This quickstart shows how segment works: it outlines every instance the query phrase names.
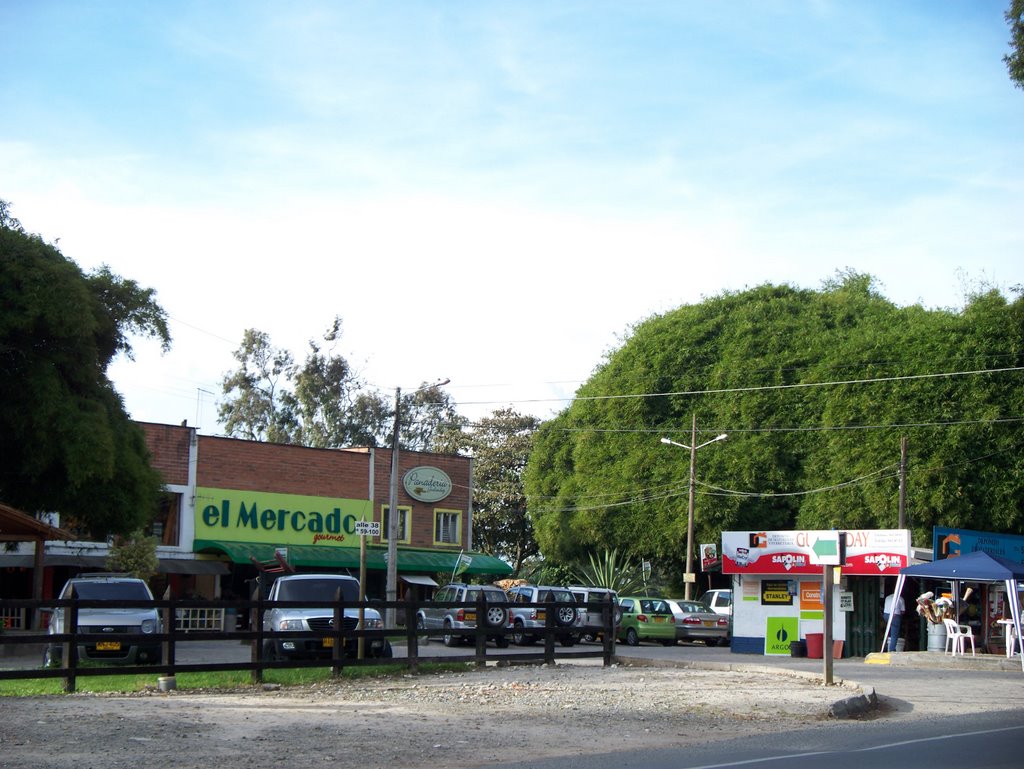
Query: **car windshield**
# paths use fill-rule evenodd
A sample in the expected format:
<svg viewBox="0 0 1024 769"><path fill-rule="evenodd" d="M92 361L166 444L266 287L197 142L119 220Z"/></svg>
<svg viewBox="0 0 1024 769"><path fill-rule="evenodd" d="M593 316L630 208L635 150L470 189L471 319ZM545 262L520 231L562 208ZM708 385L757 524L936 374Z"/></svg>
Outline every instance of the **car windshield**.
<svg viewBox="0 0 1024 769"><path fill-rule="evenodd" d="M678 603L683 612L688 613L705 613L708 609L703 605L696 602L684 602L686 601Z"/></svg>
<svg viewBox="0 0 1024 769"><path fill-rule="evenodd" d="M151 596L142 582L130 581L79 581L73 583L74 595L80 599L93 600L135 600L152 601Z"/></svg>
<svg viewBox="0 0 1024 769"><path fill-rule="evenodd" d="M357 582L350 580L328 579L318 579L289 580L281 583L278 595L279 600L286 601L322 601L326 603L333 603L339 587L342 591L341 600L348 602L358 602L358 595Z"/></svg>

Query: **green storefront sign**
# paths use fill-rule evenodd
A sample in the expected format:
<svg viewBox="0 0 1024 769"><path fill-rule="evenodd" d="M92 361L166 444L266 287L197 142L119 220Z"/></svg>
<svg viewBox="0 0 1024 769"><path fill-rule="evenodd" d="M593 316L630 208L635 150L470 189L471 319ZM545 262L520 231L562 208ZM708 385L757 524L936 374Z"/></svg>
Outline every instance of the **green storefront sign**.
<svg viewBox="0 0 1024 769"><path fill-rule="evenodd" d="M288 494L198 487L197 491L195 519L196 539L300 545L320 545L342 547L358 547L360 538L355 534L355 522L361 520L373 520L371 502L367 500L316 497Z"/></svg>

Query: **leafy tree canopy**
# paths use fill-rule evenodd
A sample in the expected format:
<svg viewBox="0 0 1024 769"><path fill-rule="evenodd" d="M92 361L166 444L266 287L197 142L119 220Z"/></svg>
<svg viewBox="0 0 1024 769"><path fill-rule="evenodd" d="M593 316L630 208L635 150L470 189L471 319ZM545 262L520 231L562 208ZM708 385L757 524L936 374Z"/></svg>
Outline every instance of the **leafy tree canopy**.
<svg viewBox="0 0 1024 769"><path fill-rule="evenodd" d="M37 235L27 233L11 215L8 204L0 201L0 358L0 457L0 499L29 512L56 511L96 536L133 531L149 521L162 482L150 465L143 434L129 417L106 372L116 354L131 355L130 336L157 338L166 350L170 343L165 311L155 303L155 292L113 274L105 267L88 274Z"/></svg>
<svg viewBox="0 0 1024 769"><path fill-rule="evenodd" d="M539 424L536 418L518 413L512 409L499 409L472 426L459 422L450 423L440 434L434 448L441 452L467 454L473 457L473 527L474 547L509 561L518 575L527 561L538 553L531 520L528 514L522 479L532 445L533 435Z"/></svg>
<svg viewBox="0 0 1024 769"><path fill-rule="evenodd" d="M815 291L771 284L717 296L641 322L577 392L574 404L538 430L524 480L539 548L546 558L577 562L606 547L618 547L626 556L652 559L663 571L667 562L679 576L685 563L690 451L659 442L661 436L690 446L691 419L696 414L699 445L725 431L730 438L697 451L696 544L720 541L721 531L802 528L896 528L897 522L899 444L908 437L907 516L916 543L929 545L932 525L1024 533L1024 463L1020 451L1024 397L1020 371L1006 371L1024 365L1024 300L1009 301L996 290L975 291L962 311L898 308L879 294L871 277L847 272Z"/></svg>
<svg viewBox="0 0 1024 769"><path fill-rule="evenodd" d="M399 446L405 450L427 450L431 448L442 425L458 420L451 397L439 385L427 385L401 394L398 404L378 392L364 389L365 384L343 356L334 351L341 337L341 319L336 317L320 342L311 339L305 360L300 366L287 350L274 347L268 334L255 329L247 329L234 356L240 367L227 373L222 381L224 398L219 407L219 420L229 435L252 440L295 444L323 448L359 446L391 446L395 423L395 406L399 409Z"/></svg>

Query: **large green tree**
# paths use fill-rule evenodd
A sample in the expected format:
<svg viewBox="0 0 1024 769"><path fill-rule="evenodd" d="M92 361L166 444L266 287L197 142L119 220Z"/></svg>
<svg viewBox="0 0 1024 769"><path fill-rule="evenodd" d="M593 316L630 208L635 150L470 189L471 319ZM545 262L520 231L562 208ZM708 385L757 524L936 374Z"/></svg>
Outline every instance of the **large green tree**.
<svg viewBox="0 0 1024 769"><path fill-rule="evenodd" d="M730 438L697 451L696 542L718 542L722 530L855 527L888 528L897 526L899 445L905 435L910 445L907 508L916 543L927 544L934 524L1024 533L1024 463L1019 456L1024 398L1020 371L1005 371L1024 365L1024 300L1009 301L996 290L977 290L961 312L896 306L879 293L870 276L844 272L817 291L770 285L718 296L640 322L577 393L574 404L539 429L525 477L530 511L544 557L577 561L593 550L616 546L627 555L670 563L679 574L685 561L690 452L658 441L663 436L689 446L692 417L697 416L698 445L725 431Z"/></svg>
<svg viewBox="0 0 1024 769"><path fill-rule="evenodd" d="M219 418L229 435L254 440L327 448L354 446L390 446L396 420L394 399L375 391L365 389L365 384L345 358L334 350L341 337L341 320L336 317L320 342L311 339L304 363L298 365L289 351L274 346L268 334L255 329L246 330L241 344L234 354L239 367L223 376L222 385L224 398L219 407ZM433 383L402 393L398 404L400 447L406 450L429 450L441 426L458 418L451 397L439 386Z"/></svg>
<svg viewBox="0 0 1024 769"><path fill-rule="evenodd" d="M142 432L126 413L122 399L107 376L107 368L117 355L132 356L131 336L154 337L167 349L170 341L165 312L156 304L154 291L113 274L105 267L87 274L39 235L27 233L10 214L9 206L0 200L0 372L0 500L30 512L55 511L98 538L113 533L126 534L149 522L162 481L151 467Z"/></svg>
<svg viewBox="0 0 1024 769"><path fill-rule="evenodd" d="M474 547L509 561L517 574L528 559L539 553L527 507L522 478L530 453L534 434L539 425L539 419L508 408L497 410L473 424L450 422L439 436L434 447L439 451L467 454L473 458L473 529Z"/></svg>
<svg viewBox="0 0 1024 769"><path fill-rule="evenodd" d="M1018 88L1024 89L1024 0L1011 0L1010 6L1005 13L1006 20L1010 28L1011 36L1010 44L1011 52L1003 57L1011 79Z"/></svg>

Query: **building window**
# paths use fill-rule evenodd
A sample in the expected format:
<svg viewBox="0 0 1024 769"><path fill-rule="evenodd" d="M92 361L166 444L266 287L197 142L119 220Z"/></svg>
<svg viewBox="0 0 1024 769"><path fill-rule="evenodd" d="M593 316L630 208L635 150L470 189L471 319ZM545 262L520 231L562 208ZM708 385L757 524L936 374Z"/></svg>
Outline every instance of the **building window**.
<svg viewBox="0 0 1024 769"><path fill-rule="evenodd" d="M151 523L149 534L156 539L159 545L172 546L177 546L179 537L179 524L182 495L174 492L164 492L161 496L157 506L157 510Z"/></svg>
<svg viewBox="0 0 1024 769"><path fill-rule="evenodd" d="M445 510L435 510L434 537L434 544L450 544L455 545L461 543L461 511Z"/></svg>
<svg viewBox="0 0 1024 769"><path fill-rule="evenodd" d="M398 506L398 536L395 542L410 543L410 527L411 507L405 506ZM380 538L382 542L388 541L388 537L390 530L389 509L389 505L382 505L381 512L382 529Z"/></svg>

